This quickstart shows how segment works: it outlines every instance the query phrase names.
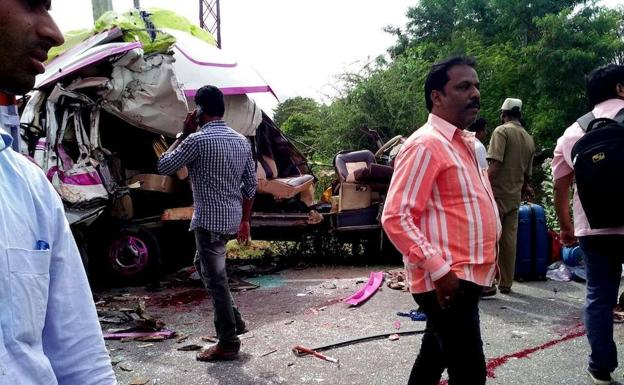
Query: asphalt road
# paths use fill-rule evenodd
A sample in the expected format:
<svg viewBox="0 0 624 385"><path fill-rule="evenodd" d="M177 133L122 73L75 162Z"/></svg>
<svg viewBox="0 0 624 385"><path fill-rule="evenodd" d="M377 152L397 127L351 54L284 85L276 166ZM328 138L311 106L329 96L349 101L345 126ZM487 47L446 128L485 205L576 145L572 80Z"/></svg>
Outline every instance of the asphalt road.
<svg viewBox="0 0 624 385"><path fill-rule="evenodd" d="M147 384L224 385L315 384L406 384L412 364L420 345L421 335L404 336L397 340L382 339L338 348L324 353L341 361L338 365L312 357L297 358L290 350L296 345L315 347L369 335L423 329L424 323L396 316L396 312L416 308L409 293L390 289L386 285L361 307L351 308L338 300L350 295L363 285L370 271L394 269L398 267L327 267L284 271L276 275L259 278L260 288L234 294L235 300L248 322L251 332L243 336L241 357L238 361L222 363L205 363L194 360L195 352L177 351L179 347L189 344L208 345L200 337L214 334L210 299L199 287L178 287L151 294L139 288L123 290L131 297L145 298L148 313L164 321L167 327L189 338L179 344L175 339L152 343L107 341L119 384L140 384L148 380ZM511 295L498 295L480 302L482 330L488 364L488 384L558 384L573 385L590 384L585 372L588 349L581 318L585 286L579 282L540 282L515 283ZM620 348L620 363L624 349L619 342L624 340L624 328L616 324L616 340ZM101 296L120 295L117 290L97 293ZM134 304L112 301L111 306L128 307ZM624 369L617 369L615 378L621 381Z"/></svg>

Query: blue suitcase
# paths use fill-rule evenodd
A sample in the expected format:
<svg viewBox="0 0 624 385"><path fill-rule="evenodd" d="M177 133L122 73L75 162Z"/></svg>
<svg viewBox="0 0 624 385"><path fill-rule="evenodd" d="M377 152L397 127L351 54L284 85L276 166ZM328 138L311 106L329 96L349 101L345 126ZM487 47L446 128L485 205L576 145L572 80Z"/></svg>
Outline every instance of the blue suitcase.
<svg viewBox="0 0 624 385"><path fill-rule="evenodd" d="M543 207L535 204L527 203L522 203L519 208L517 240L517 248L515 268L515 279L519 281L528 280L544 280L546 276L547 268L549 261L550 242L546 222L545 212Z"/></svg>

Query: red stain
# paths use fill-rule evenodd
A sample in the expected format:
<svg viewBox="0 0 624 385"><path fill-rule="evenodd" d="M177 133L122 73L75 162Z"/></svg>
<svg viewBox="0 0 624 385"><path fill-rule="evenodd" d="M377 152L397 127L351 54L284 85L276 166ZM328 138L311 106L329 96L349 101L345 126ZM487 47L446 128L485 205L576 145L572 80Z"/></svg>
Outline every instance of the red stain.
<svg viewBox="0 0 624 385"><path fill-rule="evenodd" d="M545 350L563 342L571 340L582 336L586 334L583 324L578 324L566 333L560 338L550 341L536 347L529 348L515 353L489 359L486 365L487 375L488 378L496 378L495 370L499 367L507 363L511 359L518 359L529 358L529 355L538 351ZM448 385L448 380L439 381L439 385Z"/></svg>
<svg viewBox="0 0 624 385"><path fill-rule="evenodd" d="M204 289L192 289L170 295L166 295L158 297L152 299L154 305L161 307L167 307L183 305L200 302L204 300L208 297L208 292Z"/></svg>

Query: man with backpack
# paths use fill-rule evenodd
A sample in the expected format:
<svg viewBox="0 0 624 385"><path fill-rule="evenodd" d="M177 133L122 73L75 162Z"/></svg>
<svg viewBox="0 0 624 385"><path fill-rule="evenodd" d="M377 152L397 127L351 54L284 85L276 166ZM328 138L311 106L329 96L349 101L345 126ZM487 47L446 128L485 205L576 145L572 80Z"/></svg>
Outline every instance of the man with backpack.
<svg viewBox="0 0 624 385"><path fill-rule="evenodd" d="M624 254L624 218L616 213L623 196L616 200L608 199L621 184L622 165L612 163L622 152L622 147L616 148L621 137L620 130L624 133L624 125L605 119L614 119L624 107L624 66L612 64L594 69L586 78L586 94L592 111L567 128L557 142L552 163L555 193L554 202L561 229L561 241L567 245L575 244L577 237L585 256L587 279L586 302L584 312L585 324L591 351L587 371L594 384L611 384L611 373L617 368L617 352L613 337L613 310L617 302ZM569 212L569 193L572 183L576 184L573 201L574 227ZM611 178L591 179L605 173L609 174ZM599 199L593 193L597 187L602 194Z"/></svg>

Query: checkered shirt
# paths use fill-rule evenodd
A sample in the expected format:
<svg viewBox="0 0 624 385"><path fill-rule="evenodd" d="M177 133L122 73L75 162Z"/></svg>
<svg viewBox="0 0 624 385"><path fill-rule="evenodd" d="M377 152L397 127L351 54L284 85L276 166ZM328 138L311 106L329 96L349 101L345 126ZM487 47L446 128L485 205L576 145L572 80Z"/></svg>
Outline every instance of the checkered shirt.
<svg viewBox="0 0 624 385"><path fill-rule="evenodd" d="M195 210L191 223L190 230L201 228L219 234L234 234L238 232L242 216L242 200L254 198L257 185L255 170L250 144L246 138L229 127L220 119L206 124L196 133L189 135L174 151L161 155L158 164L158 170L160 174L171 175L184 166L188 168L193 194Z"/></svg>

